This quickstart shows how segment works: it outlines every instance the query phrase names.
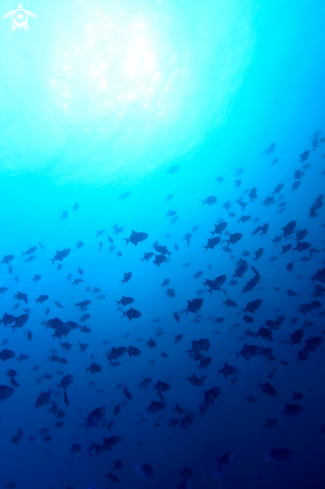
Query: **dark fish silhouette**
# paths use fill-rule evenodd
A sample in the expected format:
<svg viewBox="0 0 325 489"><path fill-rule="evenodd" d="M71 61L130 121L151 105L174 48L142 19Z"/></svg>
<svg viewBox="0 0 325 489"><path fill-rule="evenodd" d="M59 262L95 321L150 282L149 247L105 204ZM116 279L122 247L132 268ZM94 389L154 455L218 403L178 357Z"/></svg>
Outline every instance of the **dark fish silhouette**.
<svg viewBox="0 0 325 489"><path fill-rule="evenodd" d="M274 152L276 146L276 142L274 142L267 148L266 148L263 154L265 154L269 156Z"/></svg>
<svg viewBox="0 0 325 489"><path fill-rule="evenodd" d="M292 417L301 414L303 411L303 407L299 405L295 404L285 404L284 410L282 411L282 415L283 414L291 418Z"/></svg>
<svg viewBox="0 0 325 489"><path fill-rule="evenodd" d="M280 463L291 460L292 456L296 453L290 449L286 448L278 448L276 449L272 449L271 451L267 452L265 451L266 456L266 460L272 459Z"/></svg>
<svg viewBox="0 0 325 489"><path fill-rule="evenodd" d="M140 473L141 472L143 476L144 481L146 479L154 479L154 474L153 470L151 466L145 463L144 463L140 466L135 466L138 472L138 476ZM177 168L178 170L178 167Z"/></svg>
<svg viewBox="0 0 325 489"><path fill-rule="evenodd" d="M124 238L125 242L126 240L126 245L124 246L127 246L129 242L130 242L136 246L137 246L137 244L147 239L148 238L148 234L143 232L135 232L133 229L129 238Z"/></svg>
<svg viewBox="0 0 325 489"><path fill-rule="evenodd" d="M222 222L214 226L214 231L211 232L212 236L214 236L214 234L218 234L222 235L222 232L227 228L227 224L226 222Z"/></svg>
<svg viewBox="0 0 325 489"><path fill-rule="evenodd" d="M278 419L267 418L266 422L264 426L265 427L271 430L280 424Z"/></svg>
<svg viewBox="0 0 325 489"><path fill-rule="evenodd" d="M86 367L86 372L90 371L92 374L101 372L102 371L102 367L99 365L93 362L92 362L90 366L91 367Z"/></svg>
<svg viewBox="0 0 325 489"><path fill-rule="evenodd" d="M6 349L5 349L0 352L0 359L4 362L11 359L15 357L15 353L13 351Z"/></svg>
<svg viewBox="0 0 325 489"><path fill-rule="evenodd" d="M227 241L229 246L229 244L235 244L241 240L243 236L243 234L241 233L234 233L232 234L228 233L229 240Z"/></svg>
<svg viewBox="0 0 325 489"><path fill-rule="evenodd" d="M122 281L121 279L122 284L126 283L130 280L132 276L132 272L126 272L128 273L124 273L124 277Z"/></svg>
<svg viewBox="0 0 325 489"><path fill-rule="evenodd" d="M144 261L148 261L153 257L154 253L152 252L147 252L149 253L144 253L144 257L141 259L142 263Z"/></svg>
<svg viewBox="0 0 325 489"><path fill-rule="evenodd" d="M98 426L101 421L104 417L106 413L106 408L104 407L99 407L88 414L87 418L85 420L84 427L88 428L86 429L90 429L94 427L98 428Z"/></svg>
<svg viewBox="0 0 325 489"><path fill-rule="evenodd" d="M15 391L12 387L3 385L0 385L0 401L2 401L6 400L13 395Z"/></svg>
<svg viewBox="0 0 325 489"><path fill-rule="evenodd" d="M260 381L259 387L261 387L263 393L265 393L271 396L276 396L277 394L277 392L275 388L268 382L267 382L263 384Z"/></svg>
<svg viewBox="0 0 325 489"><path fill-rule="evenodd" d="M23 256L27 255L32 254L37 251L38 247L37 249L37 246L34 246L29 248L28 247L27 251L23 252Z"/></svg>
<svg viewBox="0 0 325 489"><path fill-rule="evenodd" d="M25 302L26 305L28 302L28 298L26 294L21 292L16 292L18 293L14 294L14 298L18 300L18 301L21 300Z"/></svg>
<svg viewBox="0 0 325 489"><path fill-rule="evenodd" d="M163 410L167 407L167 405L166 403L161 401L157 401L151 400L151 403L149 407L147 409L146 407L146 412L151 412L149 413L155 414Z"/></svg>
<svg viewBox="0 0 325 489"><path fill-rule="evenodd" d="M206 252L208 249L212 249L213 250L219 243L221 239L220 237L215 237L207 240L207 245L202 247L206 248L205 249Z"/></svg>
<svg viewBox="0 0 325 489"><path fill-rule="evenodd" d="M225 363L224 367L220 370L218 370L220 376L221 372L227 379L227 376L237 375L239 372L239 370L235 367L231 366L226 363Z"/></svg>
<svg viewBox="0 0 325 489"><path fill-rule="evenodd" d="M214 196L210 196L208 197L204 200L202 200L204 206L206 204L210 207L212 205L213 205L217 203L217 198Z"/></svg>
<svg viewBox="0 0 325 489"><path fill-rule="evenodd" d="M103 438L103 447L108 450L111 451L111 450L115 445L123 440L123 436L114 436L107 438Z"/></svg>
<svg viewBox="0 0 325 489"><path fill-rule="evenodd" d="M52 263L53 265L55 261L62 261L70 254L71 250L72 249L65 249L61 251L57 251L54 258L49 260L53 262Z"/></svg>
<svg viewBox="0 0 325 489"><path fill-rule="evenodd" d="M188 300L187 303L187 309L184 310L184 311L187 317L188 312L190 312L195 314L199 313L198 312L201 308L203 304L203 299L199 298L200 299L193 299L192 301Z"/></svg>
<svg viewBox="0 0 325 489"><path fill-rule="evenodd" d="M122 297L119 301L115 301L117 305L121 304L122 306L126 306L134 302L134 299L130 297L128 297L122 296Z"/></svg>
<svg viewBox="0 0 325 489"><path fill-rule="evenodd" d="M2 266L3 264L7 264L7 265L16 257L13 255L5 255L2 260L1 262Z"/></svg>
<svg viewBox="0 0 325 489"><path fill-rule="evenodd" d="M234 458L234 452L230 451L225 453L219 458L215 459L217 463L217 468L216 472L212 472L217 476L219 482L220 480L220 476L228 471L233 462Z"/></svg>
<svg viewBox="0 0 325 489"><path fill-rule="evenodd" d="M141 312L131 307L127 312L122 311L122 315L123 319L126 315L130 322L133 319L137 319L141 317Z"/></svg>
<svg viewBox="0 0 325 489"><path fill-rule="evenodd" d="M127 352L130 358L134 356L137 357L135 356L139 356L141 355L141 351L137 348L130 345L127 350Z"/></svg>
<svg viewBox="0 0 325 489"><path fill-rule="evenodd" d="M307 160L308 160L308 159L310 152L311 151L308 150L304 151L301 155L300 153L300 158L301 162L303 162Z"/></svg>

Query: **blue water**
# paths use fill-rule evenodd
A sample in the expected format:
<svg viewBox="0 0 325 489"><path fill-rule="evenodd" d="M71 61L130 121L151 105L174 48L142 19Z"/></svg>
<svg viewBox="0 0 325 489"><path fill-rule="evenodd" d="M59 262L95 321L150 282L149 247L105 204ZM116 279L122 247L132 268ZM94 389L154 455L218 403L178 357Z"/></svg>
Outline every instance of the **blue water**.
<svg viewBox="0 0 325 489"><path fill-rule="evenodd" d="M74 489L122 487L254 489L300 487L323 488L325 482L323 425L325 421L324 356L324 278L310 280L324 265L324 216L325 148L324 91L325 5L318 0L292 2L241 0L189 2L167 0L78 1L47 3L34 0L19 7L35 14L28 17L29 30L12 28L17 3L5 0L1 4L2 16L0 34L0 176L1 214L0 318L29 314L23 327L0 326L0 385L10 387L11 396L0 403L0 479L1 487ZM200 359L188 358L194 340L209 339L209 348L201 353L212 360L207 368L199 369ZM137 347L142 354L131 358L125 353L114 367L105 357L115 347ZM153 387L159 380L171 386L163 395L166 406L156 414L146 411L152 401L161 401ZM271 355L258 354L248 360L236 355L244 344L273 349ZM294 452L287 462L266 461L265 452L286 447ZM78 324L59 339L48 321L56 318ZM214 249L204 249L217 222L228 223ZM98 428L84 425L89 413L102 406L106 410ZM217 459L229 451L234 455L228 470L217 479ZM281 316L285 318L277 330L269 326L272 342L253 335ZM246 324L243 310L251 300L263 300L255 313L247 313L254 321ZM226 275L222 289L210 292L202 282ZM214 404L206 404L203 392L215 387L222 389ZM305 229L309 232L300 242L311 244L304 252L292 251L298 244L296 233ZM261 277L254 290L242 294L243 287L254 277L253 265ZM281 414L287 403L303 407L302 413L291 417ZM204 299L198 314L184 311L192 299ZM150 465L155 478L138 476L135 466ZM66 392L68 403L58 385L67 374L74 377ZM233 278L240 258L248 263L243 278ZM257 384L269 382L277 391L276 397L265 394ZM242 238L227 251L228 233L243 233ZM133 231L145 233L143 241L125 246ZM239 372L226 378L217 372L227 363ZM302 328L302 342L291 347L289 335ZM316 352L308 351L305 340L320 338ZM122 437L109 452L102 438ZM142 315L130 321L122 315L132 307ZM279 184L283 184L271 205L262 205ZM294 220L296 227L285 240L282 228ZM185 417L194 415L190 429L178 429ZM115 305L124 295L135 300L125 307ZM194 386L186 378L195 373L204 385ZM62 261L50 262L63 249L71 250ZM42 407L35 407L41 392L50 394ZM280 421L272 430L264 426L268 417ZM186 486L181 472L184 466L192 470ZM91 457L91 442L99 446L102 454ZM92 362L102 367L99 373L86 372ZM157 242L171 252L170 257L152 246ZM92 301L83 311L73 305L84 300ZM14 298L18 291L27 295L28 303ZM152 379L147 388L137 388L143 378ZM298 309L318 300L305 315ZM152 263L156 256L167 258L159 267ZM121 284L125 272L133 272L129 283ZM218 200L213 205L202 204L210 195ZM253 230L268 223L266 235ZM56 406L65 412L61 420L53 411ZM249 194L256 186L257 198L251 203ZM294 391L303 394L302 400L291 400ZM34 302L41 294L49 297L42 304ZM122 470L112 469L116 460L122 461ZM182 416L174 411L177 402L184 410ZM256 262L254 253L262 247L264 252ZM68 363L50 361L54 354ZM77 455L70 452L73 444L80 446ZM14 353L4 363L5 349ZM17 370L13 381L8 375L9 369ZM148 261L140 261L149 252L155 253ZM68 352L61 345L67 341L72 345ZM310 151L306 161L300 161L304 151ZM298 362L298 350L308 358ZM179 421L175 428L169 426L171 418ZM246 223L238 222L243 215L251 217ZM38 247L34 252L22 256L30 247ZM176 297L168 298L166 289L171 289ZM125 385L133 398L122 394ZM275 142L272 154L263 154ZM314 213L310 210L316 201L320 204ZM124 230L114 235L115 224ZM82 354L79 343L89 345ZM229 298L237 307L223 304ZM152 337L154 349L145 344ZM19 363L21 352L29 357ZM177 218L165 216L172 210ZM112 411L121 403L118 415ZM176 334L184 337L175 344ZM192 235L187 247L186 234Z"/></svg>

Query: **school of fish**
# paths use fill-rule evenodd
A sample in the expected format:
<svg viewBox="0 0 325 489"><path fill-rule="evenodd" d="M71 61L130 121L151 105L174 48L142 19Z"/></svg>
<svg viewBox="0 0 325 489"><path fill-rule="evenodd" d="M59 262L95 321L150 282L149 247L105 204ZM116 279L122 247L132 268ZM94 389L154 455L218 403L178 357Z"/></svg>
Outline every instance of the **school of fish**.
<svg viewBox="0 0 325 489"><path fill-rule="evenodd" d="M106 487L129 487L129 477L143 477L143 486L154 487L164 468L149 450L143 458L141 430L145 423L154 434L155 446L168 433L170 458L176 457L179 440L185 436L190 445L191 430L198 429L205 418L213 424L231 392L240 413L241 404L256 409L262 397L268 398L266 410L263 406L264 430L281 430L282 420L302 416L308 391L282 389L280 369L302 370L317 355L323 355L325 274L324 245L325 230L324 195L317 193L301 215L291 203L304 188L304 175L313 171L317 179L325 156L321 148L325 141L322 130L312 134L310 147L293 156L292 187L280 182L263 196L253 181L246 181L244 168L239 168L235 175L214 176L214 192L194 204L210 223L209 228L196 221L180 236L182 216L173 206L174 194L164 196L165 215L157 216L156 228L168 219L171 231L163 237L156 235L144 218L141 227L127 228L120 222L93 231L86 239L96 247L96 257L102 264L96 273L103 276L100 284L89 282L88 254L80 255L88 243L76 236L73 243L61 232L59 249L42 239L26 244L20 253L2 248L0 289L1 347L0 424L12 423L9 410L13 404L37 419L41 410L48 421L39 432L30 421L25 425L23 413L9 439L2 437L2 445L13 444L18 451L20 447L52 457L60 443L60 453L72 464L71 483L61 480L56 487L44 481L44 487L78 489L73 483L73 460L82 456L84 468L97 456L101 473L93 473L83 488L104 488L100 481L107 480ZM211 455L210 472L217 482L227 477L228 471L234 471L241 452L225 447L224 452ZM196 473L190 462L178 468L178 476L170 482L170 488L185 489L201 487ZM289 464L298 451L290 444L265 447L264 459ZM281 164L281 152L274 141L264 151L263 160L269 172ZM29 346L46 335L53 348L44 347L42 364L35 365ZM58 216L63 227L83 212L83 202L78 200ZM111 278L115 286L104 289L107 259L118 261L124 272ZM243 382L247 366L254 363L255 376L248 378L247 396L235 388ZM127 205L131 214L134 193L123 191L114 206ZM165 174L166 179L180 178L186 167L172 165ZM217 189L229 184L229 201L220 201ZM238 349L228 350L228 337L238 335ZM23 487L15 483L16 474L12 473L11 480L3 481L9 489ZM25 277L19 273L22 260L28 264L30 272ZM14 348L17 335L25 346L23 351ZM54 296L50 284L54 271L57 275ZM80 261L79 268L70 265L73 255ZM79 403L81 397L93 407L89 409ZM274 402L281 398L282 410L276 409ZM319 426L319 434L325 435L325 424ZM282 314L283 304L293 312ZM138 443L131 445L138 432Z"/></svg>

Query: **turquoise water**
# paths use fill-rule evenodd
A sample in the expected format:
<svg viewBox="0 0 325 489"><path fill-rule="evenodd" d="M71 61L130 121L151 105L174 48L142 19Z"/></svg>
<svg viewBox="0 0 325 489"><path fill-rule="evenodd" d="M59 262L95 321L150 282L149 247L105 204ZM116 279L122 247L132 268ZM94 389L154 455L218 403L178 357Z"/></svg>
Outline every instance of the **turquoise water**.
<svg viewBox="0 0 325 489"><path fill-rule="evenodd" d="M15 389L0 405L2 441L0 479L3 486L22 488L82 488L141 487L170 488L183 484L182 467L189 467L194 473L181 488L223 488L324 487L324 436L319 435L324 418L324 355L322 344L303 361L297 361L297 350L306 353L305 339L323 338L323 281L309 279L324 267L324 213L322 203L325 164L324 89L325 6L321 1L263 2L241 0L201 1L147 1L91 2L87 0L50 3L34 1L18 8L30 11L27 30L12 29L16 2L2 1L2 10L0 36L0 124L1 258L12 254L14 258L0 267L0 316L29 314L22 328L0 325L1 350L13 351L16 356L1 363L0 384ZM212 360L208 368L199 369L200 361L187 358L193 340L209 339L210 347L201 353ZM274 349L271 357L259 354L248 361L235 355L245 344ZM137 347L142 355L130 358L126 352L114 367L106 358L113 347ZM264 451L283 447L295 452L290 461L266 463ZM160 380L171 387L163 395L166 407L155 415L144 409L161 400L152 386ZM60 339L46 322L54 318L79 324ZM234 453L234 461L218 483L216 458L229 451ZM107 409L98 429L81 427L90 412L100 407ZM90 457L91 443L104 447L103 437L124 437L109 451ZM252 335L281 316L285 318L278 330L271 327L273 342ZM217 222L228 223L214 249L204 250ZM222 290L209 293L202 282L226 275ZM262 302L251 323L244 320L247 303L261 298ZM304 412L290 418L282 415L285 403L302 405ZM222 389L213 406L205 404L203 392L215 387ZM133 466L148 463L155 477L144 481ZM256 289L243 294L242 289L254 275L252 264L261 276ZM66 390L69 406L57 385L65 375L73 375L73 382ZM204 299L198 315L183 312L192 299ZM149 235L136 246L123 240L130 238L132 230ZM231 285L239 259L247 261L247 271ZM290 346L290 336L297 328L305 331L301 344ZM217 374L225 362L239 370L229 378ZM283 234L282 228L295 220L295 232L277 242L274 238ZM277 396L268 396L257 386L260 381L276 387ZM193 374L208 376L197 387L185 379ZM120 483L106 477L118 459L123 461L122 469L112 471ZM228 233L243 233L240 241L227 247ZM66 259L50 264L57 251L71 250ZM142 314L131 321L121 315L132 307ZM314 301L320 304L305 315L297 309ZM189 429L179 429L184 417L196 415ZM42 391L50 394L47 402L39 408L35 404ZM16 369L19 388L12 385L8 369ZM116 307L123 294L135 300L129 305ZM264 426L268 417L280 421L272 431ZM97 373L85 372L93 361L103 369ZM310 243L304 252L291 251L302 241ZM270 226L264 236L253 231L266 223ZM173 253L169 256L152 246L157 242ZM18 291L27 294L28 303L13 298ZM53 411L53 405L66 412L61 421ZM280 183L271 205L262 205ZM153 379L147 388L137 388L143 378ZM73 304L92 300L83 312ZM309 230L304 240L295 239L297 231ZM156 257L168 257L159 267L151 263ZM133 272L129 283L121 284L125 272ZM50 362L48 358L54 354L68 363ZM217 203L201 205L210 195L217 198ZM303 393L302 401L291 400L293 392ZM249 194L255 186L258 196L252 204ZM321 202L314 216L309 214L314 202ZM185 410L182 416L173 410L177 403ZM41 294L49 297L42 304L34 302ZM254 253L262 247L264 252L256 262ZM59 345L66 341L72 345L68 352ZM301 163L300 155L309 149L310 155ZM168 427L171 419L178 419L178 427ZM73 444L81 446L78 454L71 453ZM116 416L113 407L125 402ZM141 261L145 253L155 253L146 261ZM237 307L222 305L229 298ZM242 215L250 217L246 223L238 222ZM81 354L79 342L89 347ZM274 152L263 154L275 142ZM157 347L145 345L151 337ZM133 399L122 393L125 385ZM18 428L24 434L14 441ZM38 250L22 256L30 247ZM18 363L21 353L29 357ZM113 226L124 228L119 235ZM176 297L165 295L170 288ZM173 337L184 335L178 344ZM79 329L87 325L89 334ZM291 188L299 180L299 189ZM74 279L84 280L72 286Z"/></svg>

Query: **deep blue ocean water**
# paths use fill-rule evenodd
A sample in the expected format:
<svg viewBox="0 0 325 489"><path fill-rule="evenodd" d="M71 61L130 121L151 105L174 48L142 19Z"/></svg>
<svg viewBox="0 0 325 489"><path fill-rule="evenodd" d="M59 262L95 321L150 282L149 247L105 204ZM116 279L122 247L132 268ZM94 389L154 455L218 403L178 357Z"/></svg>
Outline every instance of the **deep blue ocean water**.
<svg viewBox="0 0 325 489"><path fill-rule="evenodd" d="M325 102L324 35L325 4L319 0L258 2L253 0L143 0L46 2L1 1L0 55L0 260L0 364L0 487L28 489L149 488L222 489L324 488L325 404L324 364L325 224L323 197L325 186ZM218 472L218 458L231 452L229 468L219 463L220 482L213 472ZM143 463L150 466L155 477L136 475ZM195 340L208 340L207 348L195 353ZM264 393L258 383L276 388L276 396ZM217 373L227 364L235 368L230 376ZM302 342L291 345L291 335L299 330ZM285 452L271 452L284 447L289 460L274 461ZM203 393L215 388L216 397L212 402ZM265 426L267 418L279 421L271 430ZM111 353L121 346L123 355L115 360ZM159 381L168 384L164 393L157 392ZM120 282L128 271L133 274L127 283ZM116 304L123 297L129 298L129 305ZM262 339L262 325L272 339ZM71 385L58 387L67 375ZM200 368L205 358L212 359L206 368ZM212 232L224 222L222 234ZM94 363L100 372L86 371ZM296 405L290 417L286 405ZM182 475L183 467L191 470L187 478ZM252 358L245 358L245 343ZM236 244L230 236L240 232ZM152 413L158 401L161 412ZM149 386L137 387L146 378ZM74 305L89 300L83 308ZM111 451L104 447L116 441ZM294 400L293 393L304 397Z"/></svg>

